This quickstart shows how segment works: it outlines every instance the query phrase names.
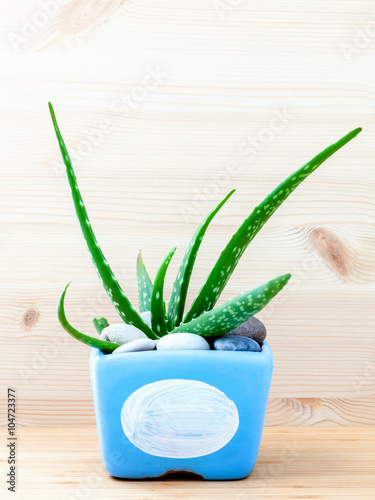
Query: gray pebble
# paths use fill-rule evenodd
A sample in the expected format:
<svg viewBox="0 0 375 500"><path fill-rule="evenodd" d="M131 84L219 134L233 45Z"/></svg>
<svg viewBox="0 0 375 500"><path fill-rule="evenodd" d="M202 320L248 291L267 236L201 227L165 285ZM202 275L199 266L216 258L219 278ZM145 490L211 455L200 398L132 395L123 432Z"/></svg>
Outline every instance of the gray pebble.
<svg viewBox="0 0 375 500"><path fill-rule="evenodd" d="M230 335L231 336L226 335L214 341L214 347L216 350L229 351L245 351L260 352L261 350L260 346L256 341L252 339L247 337Z"/></svg>
<svg viewBox="0 0 375 500"><path fill-rule="evenodd" d="M123 323L116 324L112 324L108 327L104 328L100 336L100 339L116 343L122 345L134 340L141 339L146 339L147 337L142 331L135 327L131 325Z"/></svg>
<svg viewBox="0 0 375 500"><path fill-rule="evenodd" d="M247 337L256 341L261 346L266 337L266 329L263 323L255 317L251 317L245 322L226 334L227 335L231 335L238 336Z"/></svg>

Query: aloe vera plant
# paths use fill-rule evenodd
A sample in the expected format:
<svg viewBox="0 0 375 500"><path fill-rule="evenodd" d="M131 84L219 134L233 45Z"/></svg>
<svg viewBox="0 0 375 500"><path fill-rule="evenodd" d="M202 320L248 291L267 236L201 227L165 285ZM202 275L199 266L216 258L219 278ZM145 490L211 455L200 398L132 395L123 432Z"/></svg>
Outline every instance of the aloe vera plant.
<svg viewBox="0 0 375 500"><path fill-rule="evenodd" d="M268 220L303 180L316 170L322 163L356 136L362 130L358 127L327 148L291 175L270 193L247 217L225 247L184 317L184 313L188 289L194 265L200 245L212 219L233 194L233 190L209 213L198 228L187 248L174 283L167 309L164 298L164 283L169 264L176 249L171 250L162 263L152 284L140 252L137 261L137 270L139 305L140 313L151 311L151 329L145 322L129 301L114 275L97 242L82 199L68 151L59 129L52 105L49 103L50 112L66 170L77 217L91 257L100 279L116 310L124 322L135 326L152 339L157 339L165 335L183 332L195 333L204 337L218 337L235 328L260 311L281 291L290 278L290 274L284 274L235 298L220 306L214 308L223 290L245 250L256 235ZM66 319L64 303L68 285L62 293L59 301L58 316L60 323L67 332L79 341L108 353L113 352L119 345L115 343L101 340L84 334L75 329ZM109 322L104 318L93 318L94 325L99 335Z"/></svg>

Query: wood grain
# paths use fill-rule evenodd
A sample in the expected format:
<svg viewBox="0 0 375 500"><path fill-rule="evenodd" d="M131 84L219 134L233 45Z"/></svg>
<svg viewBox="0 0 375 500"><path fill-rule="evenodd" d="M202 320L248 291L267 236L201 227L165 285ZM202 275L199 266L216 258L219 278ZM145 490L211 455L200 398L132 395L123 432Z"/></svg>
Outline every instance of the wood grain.
<svg viewBox="0 0 375 500"><path fill-rule="evenodd" d="M248 249L221 298L222 302L281 273L292 272L293 278L281 296L262 313L276 361L266 425L274 426L367 426L375 423L375 217L374 124L373 5L369 0L297 2L208 0L176 1L127 0L52 2L46 12L39 2L4 0L0 6L0 49L4 70L1 81L0 284L1 385L14 384L19 392L20 425L95 425L88 369L88 349L67 337L56 320L56 301L65 283L72 281L67 300L67 314L77 328L93 333L91 318L101 314L116 322L118 317L100 287L77 224L64 171L47 110L47 101L51 99L73 158L80 185L92 223L107 258L132 302L137 300L135 262L140 247L152 277L168 250L177 245L178 251L172 261L165 292L167 296L183 252L202 217L234 186L238 191L215 218L199 253L188 299L190 303L223 246L252 208L285 177L352 128L362 126L364 131L309 178L278 211ZM0 400L1 425L6 417Z"/></svg>
<svg viewBox="0 0 375 500"><path fill-rule="evenodd" d="M375 412L375 397L352 398L270 398L265 423L266 427L312 426L321 428L328 427L366 427L373 426L373 416ZM64 426L69 427L81 426L90 427L95 426L95 417L90 388L88 386L86 392L78 390L76 400L69 393L58 388L60 397L56 399L51 389L44 396L39 389L30 393L24 388L20 394L22 400L18 410L18 424L23 427L37 426L54 427L64 418ZM0 405L1 414L6 416L6 404L2 401ZM77 384L67 375L66 383ZM6 417L0 419L0 425L6 425ZM39 385L43 386L42 380Z"/></svg>
<svg viewBox="0 0 375 500"><path fill-rule="evenodd" d="M373 471L375 466L373 450L375 443L375 428L359 429L265 428L257 464L250 476L242 481L207 482L181 475L176 478L172 476L156 480L132 481L114 479L105 472L101 460L96 429L65 428L32 428L19 430L18 497L41 500L53 498L104 498L155 499L225 499L232 498L236 500L265 499L291 499L312 498L319 499L338 498L346 500L357 498L372 499L375 484ZM4 458L1 465L4 469Z"/></svg>

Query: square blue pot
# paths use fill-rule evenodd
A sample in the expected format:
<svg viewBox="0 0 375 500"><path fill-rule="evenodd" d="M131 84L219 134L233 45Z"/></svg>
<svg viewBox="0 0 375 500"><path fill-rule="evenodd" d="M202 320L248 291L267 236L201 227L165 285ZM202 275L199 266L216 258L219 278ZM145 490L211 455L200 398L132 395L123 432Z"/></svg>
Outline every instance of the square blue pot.
<svg viewBox="0 0 375 500"><path fill-rule="evenodd" d="M98 433L104 466L110 475L121 478L148 478L159 477L173 471L192 472L208 480L226 480L243 478L250 474L256 462L261 439L273 368L272 348L265 342L261 353L233 351L164 350L105 355L97 349L92 349L90 360L90 369Z"/></svg>

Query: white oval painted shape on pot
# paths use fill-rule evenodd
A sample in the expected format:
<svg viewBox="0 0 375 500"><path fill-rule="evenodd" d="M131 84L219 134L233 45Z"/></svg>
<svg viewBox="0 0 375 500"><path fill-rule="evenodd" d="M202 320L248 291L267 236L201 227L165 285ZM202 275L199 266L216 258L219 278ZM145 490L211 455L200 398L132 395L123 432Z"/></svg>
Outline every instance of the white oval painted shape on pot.
<svg viewBox="0 0 375 500"><path fill-rule="evenodd" d="M180 379L170 379L156 382L143 386L131 394L124 403L121 413L121 422L125 434L132 444L144 452L154 456L173 458L194 458L210 454L221 449L232 439L236 432L239 424L239 417L236 405L223 392L208 384L200 381Z"/></svg>

